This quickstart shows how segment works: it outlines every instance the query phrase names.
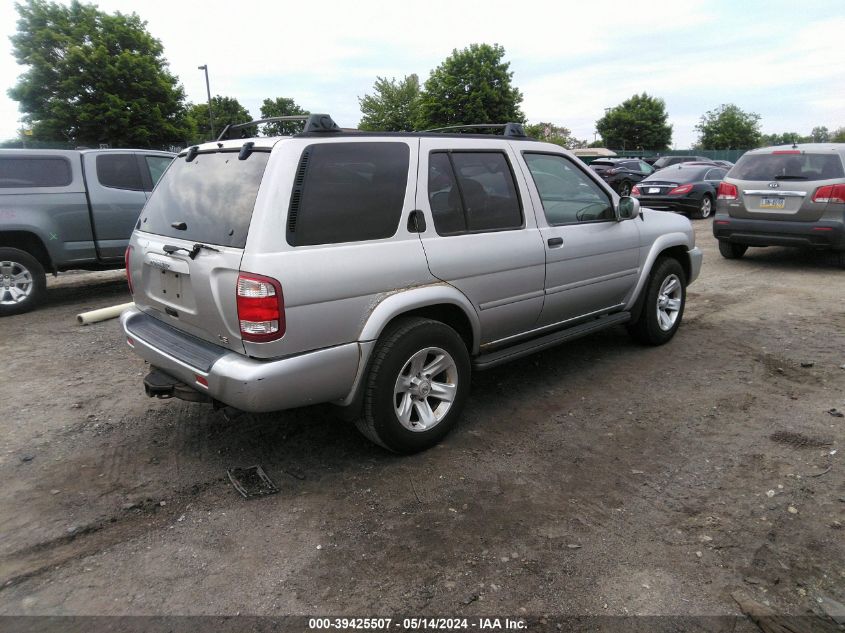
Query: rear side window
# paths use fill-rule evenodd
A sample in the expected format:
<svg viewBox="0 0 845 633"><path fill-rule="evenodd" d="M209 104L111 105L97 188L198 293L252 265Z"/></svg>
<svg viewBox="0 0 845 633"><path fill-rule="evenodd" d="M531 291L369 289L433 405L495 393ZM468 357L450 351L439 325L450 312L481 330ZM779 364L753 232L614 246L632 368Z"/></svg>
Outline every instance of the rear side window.
<svg viewBox="0 0 845 633"><path fill-rule="evenodd" d="M287 238L289 245L298 246L362 241L388 238L396 233L402 213L407 185L410 151L405 143L383 142L353 142L349 143L326 143L311 145L304 150L296 174L288 215Z"/></svg>
<svg viewBox="0 0 845 633"><path fill-rule="evenodd" d="M96 157L96 169L98 182L105 187L141 191L143 187L140 171L134 154L103 154Z"/></svg>
<svg viewBox="0 0 845 633"><path fill-rule="evenodd" d="M434 152L430 154L428 186L429 199L436 231L442 235L515 229L523 227L522 209L510 165L505 155L500 152Z"/></svg>
<svg viewBox="0 0 845 633"><path fill-rule="evenodd" d="M53 187L61 187L69 185L72 181L72 174L70 162L64 157L16 157L10 158L2 157L0 161L0 188Z"/></svg>
<svg viewBox="0 0 845 633"><path fill-rule="evenodd" d="M155 156L145 156L145 162L150 174L152 185L154 187L172 161L173 159L169 157Z"/></svg>
<svg viewBox="0 0 845 633"><path fill-rule="evenodd" d="M160 235L211 244L244 248L257 194L270 154L265 151L255 151L245 160L239 160L237 152L200 153L190 163L182 156L176 158L150 197L142 212L140 223L140 230Z"/></svg>
<svg viewBox="0 0 845 633"><path fill-rule="evenodd" d="M542 202L545 215L550 225L555 225L615 220L615 214L610 198L599 186L577 168L567 159L558 155L530 153L525 153L524 158L535 183Z"/></svg>
<svg viewBox="0 0 845 633"><path fill-rule="evenodd" d="M842 162L838 155L834 154L789 153L781 154L773 153L769 154L744 154L729 172L729 176L741 180L792 180L799 181L836 179L845 177Z"/></svg>

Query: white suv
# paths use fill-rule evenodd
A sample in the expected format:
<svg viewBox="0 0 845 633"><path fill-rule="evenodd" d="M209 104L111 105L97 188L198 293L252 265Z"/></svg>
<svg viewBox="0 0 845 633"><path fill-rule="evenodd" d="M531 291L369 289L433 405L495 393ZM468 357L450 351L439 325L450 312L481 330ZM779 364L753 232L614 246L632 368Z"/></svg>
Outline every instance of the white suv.
<svg viewBox="0 0 845 633"><path fill-rule="evenodd" d="M669 341L682 321L686 286L697 277L702 259L689 220L674 214L640 210L637 200L619 197L583 163L561 147L527 138L519 124L498 126L502 134L452 133L361 133L340 131L327 115L310 115L304 133L289 137L226 140L239 126L227 130L218 141L184 150L166 172L140 217L126 258L136 306L121 317L130 345L153 366L144 383L149 396L176 397L261 413L329 401L344 407L366 437L395 452L409 453L432 446L456 423L468 393L471 369L489 368L612 325L625 324L638 339L655 345Z"/></svg>

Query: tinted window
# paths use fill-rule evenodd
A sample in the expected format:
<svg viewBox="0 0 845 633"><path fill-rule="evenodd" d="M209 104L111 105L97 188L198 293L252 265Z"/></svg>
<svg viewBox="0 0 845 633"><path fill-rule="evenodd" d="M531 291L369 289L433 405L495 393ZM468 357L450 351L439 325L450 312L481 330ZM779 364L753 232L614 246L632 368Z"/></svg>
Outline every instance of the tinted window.
<svg viewBox="0 0 845 633"><path fill-rule="evenodd" d="M638 166L639 164L639 171L645 174L649 174L653 172L654 171L652 167L647 163L643 161L639 161Z"/></svg>
<svg viewBox="0 0 845 633"><path fill-rule="evenodd" d="M297 172L288 215L288 243L296 246L361 241L388 238L396 233L404 204L409 164L409 147L403 143L331 143L310 145L302 154Z"/></svg>
<svg viewBox="0 0 845 633"><path fill-rule="evenodd" d="M712 169L707 172L704 177L705 180L721 180L725 177L726 170L720 168L716 169Z"/></svg>
<svg viewBox="0 0 845 633"><path fill-rule="evenodd" d="M524 157L539 192L547 220L550 225L555 225L616 219L609 196L599 186L564 157L554 155L525 153Z"/></svg>
<svg viewBox="0 0 845 633"><path fill-rule="evenodd" d="M72 180L71 164L66 158L56 157L16 157L12 158L2 157L0 161L0 188L33 187L60 187L69 185Z"/></svg>
<svg viewBox="0 0 845 633"><path fill-rule="evenodd" d="M140 171L134 154L104 154L96 157L96 163L97 179L104 187L133 190L143 190Z"/></svg>
<svg viewBox="0 0 845 633"><path fill-rule="evenodd" d="M673 165L650 176L644 180L644 182L653 181L665 181L677 183L687 183L700 181L704 179L705 173L711 169L694 166Z"/></svg>
<svg viewBox="0 0 845 633"><path fill-rule="evenodd" d="M800 154L744 154L730 171L730 177L742 180L825 180L845 177L842 162L837 154L815 154L804 153Z"/></svg>
<svg viewBox="0 0 845 633"><path fill-rule="evenodd" d="M150 174L153 188L154 187L165 171L173 159L169 157L155 156L145 156L145 162Z"/></svg>
<svg viewBox="0 0 845 633"><path fill-rule="evenodd" d="M200 154L188 163L183 156L177 157L160 182L144 208L141 218L141 230L166 236L219 245L243 248L259 187L270 153L255 151L245 160L239 160L237 152L227 152ZM185 223L185 230L176 229L171 225Z"/></svg>
<svg viewBox="0 0 845 633"><path fill-rule="evenodd" d="M429 198L437 232L444 235L462 232L480 232L520 228L523 224L521 207L509 162L503 153L497 152L436 152L431 154L429 164Z"/></svg>

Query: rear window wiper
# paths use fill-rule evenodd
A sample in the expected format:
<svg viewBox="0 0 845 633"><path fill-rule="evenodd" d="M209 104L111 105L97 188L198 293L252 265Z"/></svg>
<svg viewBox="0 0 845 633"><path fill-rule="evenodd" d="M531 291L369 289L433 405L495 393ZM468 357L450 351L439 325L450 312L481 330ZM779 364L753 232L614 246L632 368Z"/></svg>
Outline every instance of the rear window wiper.
<svg viewBox="0 0 845 633"><path fill-rule="evenodd" d="M220 252L219 249L200 243L195 243L190 250L184 247L173 245L165 245L162 250L168 254L172 254L178 251L185 251L192 261L199 253L203 249L215 252Z"/></svg>
<svg viewBox="0 0 845 633"><path fill-rule="evenodd" d="M773 178L776 180L805 180L809 179L805 176L799 175L778 175Z"/></svg>

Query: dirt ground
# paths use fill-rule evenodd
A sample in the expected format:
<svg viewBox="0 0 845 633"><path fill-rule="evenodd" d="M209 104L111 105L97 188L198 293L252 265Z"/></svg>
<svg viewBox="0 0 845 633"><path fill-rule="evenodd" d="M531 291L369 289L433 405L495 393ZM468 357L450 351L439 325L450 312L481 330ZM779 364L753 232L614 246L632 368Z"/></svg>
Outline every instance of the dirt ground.
<svg viewBox="0 0 845 633"><path fill-rule="evenodd" d="M84 328L75 324L76 313L130 300L122 272L67 274L49 282L49 306L35 313L2 319L0 339L0 614L161 614L464 615L497 613L529 616L638 614L719 615L740 613L731 595L736 589L784 614L821 613L824 597L845 602L845 421L836 411L845 411L845 273L822 255L782 249L753 249L739 262L720 258L707 220L694 223L706 258L700 279L691 286L683 326L670 345L651 349L633 344L622 327L475 376L463 421L441 446L414 457L395 457L364 440L328 406L228 420L209 406L147 399L142 390L145 365L128 348L115 320ZM281 490L273 496L244 501L230 485L226 470L260 464Z"/></svg>

